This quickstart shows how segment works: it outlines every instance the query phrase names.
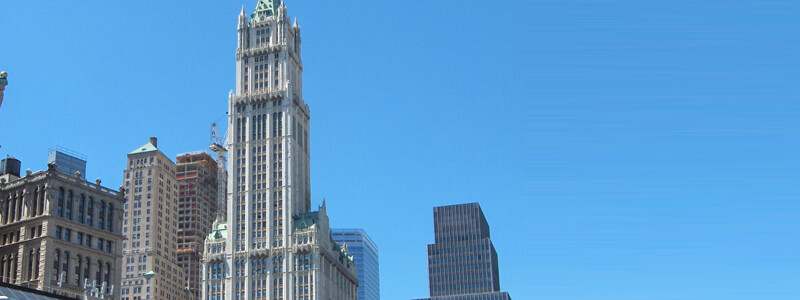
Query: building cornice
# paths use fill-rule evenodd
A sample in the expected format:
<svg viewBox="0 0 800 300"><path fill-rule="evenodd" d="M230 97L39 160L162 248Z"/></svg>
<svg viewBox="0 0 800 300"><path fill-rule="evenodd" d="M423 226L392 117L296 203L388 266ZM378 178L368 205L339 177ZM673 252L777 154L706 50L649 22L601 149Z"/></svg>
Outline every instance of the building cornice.
<svg viewBox="0 0 800 300"><path fill-rule="evenodd" d="M237 49L236 55L236 59L239 60L262 55L268 54L272 54L281 52L285 47L285 45L279 44L272 44L259 47L252 47L244 49Z"/></svg>

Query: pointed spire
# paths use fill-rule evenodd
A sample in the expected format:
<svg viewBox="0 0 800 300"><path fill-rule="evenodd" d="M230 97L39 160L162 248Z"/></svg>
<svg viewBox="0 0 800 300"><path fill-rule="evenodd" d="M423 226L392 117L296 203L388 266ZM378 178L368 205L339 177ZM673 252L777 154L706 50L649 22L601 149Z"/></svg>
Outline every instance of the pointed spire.
<svg viewBox="0 0 800 300"><path fill-rule="evenodd" d="M293 27L298 27L297 16L296 18L295 16L294 21Z"/></svg>
<svg viewBox="0 0 800 300"><path fill-rule="evenodd" d="M245 11L244 6L243 4L242 7L240 15L245 15Z"/></svg>

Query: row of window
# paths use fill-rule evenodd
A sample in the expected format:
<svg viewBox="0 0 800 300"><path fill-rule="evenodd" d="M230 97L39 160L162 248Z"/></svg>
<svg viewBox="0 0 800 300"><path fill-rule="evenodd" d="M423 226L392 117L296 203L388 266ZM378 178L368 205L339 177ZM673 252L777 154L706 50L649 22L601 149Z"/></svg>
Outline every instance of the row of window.
<svg viewBox="0 0 800 300"><path fill-rule="evenodd" d="M52 274L51 278L55 281L59 280L63 283L68 283L76 285L82 284L84 279L95 280L99 283L104 282L110 287L111 280L111 275L114 271L111 262L104 262L100 260L93 262L89 256L83 257L79 254L71 256L69 250L62 253L60 249L56 249L53 261ZM90 278L90 269L95 269L95 274L94 278ZM73 272L70 272L70 266L74 267Z"/></svg>
<svg viewBox="0 0 800 300"><path fill-rule="evenodd" d="M90 196L88 198L83 194L79 194L77 202L77 216L74 211L74 194L72 190L66 190L60 187L57 198L57 204L56 215L69 220L76 218L79 223L94 227L93 220L95 213L98 218L97 227L104 230L113 231L114 211L113 203L102 200L98 202ZM96 205L97 210L94 209Z"/></svg>
<svg viewBox="0 0 800 300"><path fill-rule="evenodd" d="M56 226L55 235L56 239L61 239L68 242L77 244L83 246L92 247L92 240L96 241L96 247L98 250L105 251L111 253L113 252L113 241L107 241L102 238L93 239L92 235L81 233L83 232L76 232L74 240L72 234L72 230L69 228L64 228L60 226Z"/></svg>

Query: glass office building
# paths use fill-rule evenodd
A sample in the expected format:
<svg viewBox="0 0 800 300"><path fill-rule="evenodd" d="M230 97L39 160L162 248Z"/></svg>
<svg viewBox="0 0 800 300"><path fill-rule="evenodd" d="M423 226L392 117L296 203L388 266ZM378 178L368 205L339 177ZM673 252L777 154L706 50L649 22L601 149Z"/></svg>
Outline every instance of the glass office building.
<svg viewBox="0 0 800 300"><path fill-rule="evenodd" d="M435 207L434 212L435 243L428 245L429 299L439 300L511 300L508 293L500 291L498 261L496 251L490 239L489 227L479 203L465 204Z"/></svg>
<svg viewBox="0 0 800 300"><path fill-rule="evenodd" d="M80 172L80 178L85 180L86 172L86 156L82 154L66 148L58 146L48 149L48 164L56 163L56 170L69 175L74 175L78 172Z"/></svg>
<svg viewBox="0 0 800 300"><path fill-rule="evenodd" d="M358 295L358 300L380 300L379 266L379 261L378 248L375 244L363 229L332 229L332 236L335 241L342 246L346 245L350 254L353 255L357 268L359 282Z"/></svg>

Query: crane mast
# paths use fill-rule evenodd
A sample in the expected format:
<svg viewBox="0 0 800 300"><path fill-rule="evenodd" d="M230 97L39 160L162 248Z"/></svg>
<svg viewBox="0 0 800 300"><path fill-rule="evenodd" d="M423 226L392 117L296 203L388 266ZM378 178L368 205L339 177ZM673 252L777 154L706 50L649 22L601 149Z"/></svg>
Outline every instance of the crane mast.
<svg viewBox="0 0 800 300"><path fill-rule="evenodd" d="M211 142L209 148L211 151L217 154L216 160L218 169L217 180L217 212L216 221L225 223L227 214L226 209L227 181L226 154L227 150L224 145L227 135L227 131L223 136L219 136L216 123L212 123L211 136Z"/></svg>

